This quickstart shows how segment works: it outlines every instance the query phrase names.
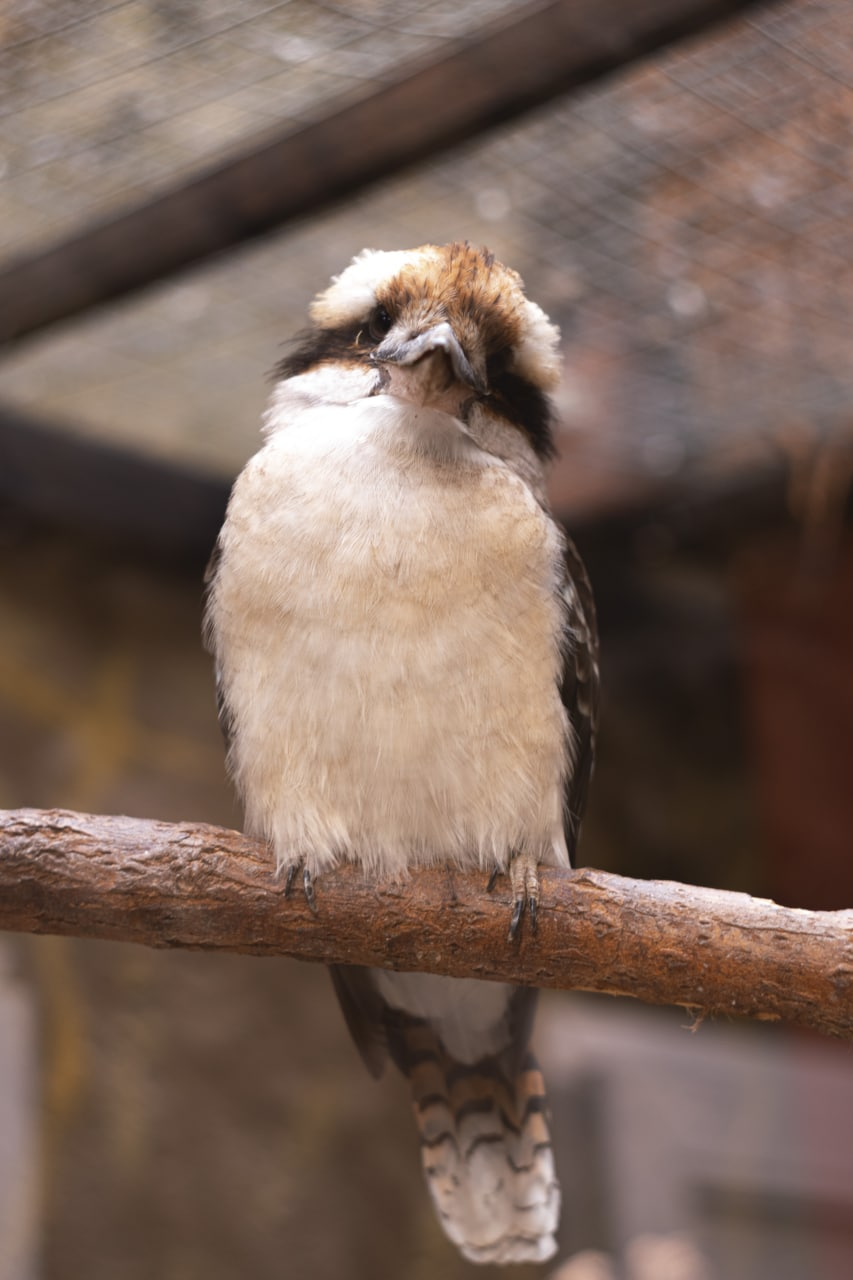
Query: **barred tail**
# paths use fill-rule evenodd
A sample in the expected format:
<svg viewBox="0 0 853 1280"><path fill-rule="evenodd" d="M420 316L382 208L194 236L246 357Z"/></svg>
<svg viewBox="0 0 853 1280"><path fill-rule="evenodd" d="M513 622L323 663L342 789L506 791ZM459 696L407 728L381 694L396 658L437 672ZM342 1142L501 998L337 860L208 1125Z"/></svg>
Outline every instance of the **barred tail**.
<svg viewBox="0 0 853 1280"><path fill-rule="evenodd" d="M410 1081L425 1175L443 1229L468 1260L478 1263L543 1262L555 1254L561 1192L555 1176L543 1079L534 1057L528 1052L512 1077L498 1058L485 1058L469 1066L453 1060L428 1022L412 1018L397 1027L390 1048L397 1063Z"/></svg>

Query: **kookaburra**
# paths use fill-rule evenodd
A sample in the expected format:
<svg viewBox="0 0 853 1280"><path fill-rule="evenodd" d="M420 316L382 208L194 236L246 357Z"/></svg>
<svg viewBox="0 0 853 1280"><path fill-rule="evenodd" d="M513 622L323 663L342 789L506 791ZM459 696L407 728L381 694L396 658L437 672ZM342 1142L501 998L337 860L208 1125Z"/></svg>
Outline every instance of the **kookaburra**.
<svg viewBox="0 0 853 1280"><path fill-rule="evenodd" d="M265 422L265 443L236 481L209 575L206 633L214 658L230 770L244 804L247 829L268 841L288 884L299 867L311 905L317 876L343 859L359 862L376 882L402 879L410 868L433 864L483 871L484 881L506 871L512 887L511 939L525 916L535 930L539 864L569 866L592 767L598 684L594 607L584 566L547 509L543 466L554 451L549 394L559 379L558 331L523 291L522 279L487 252L458 243L404 251L361 253L313 302L309 328L282 364ZM501 983L339 966L331 972L347 1024L369 1069L378 1076L388 1054L410 1080L427 1181L442 1227L467 1258L477 1262L543 1261L554 1253L559 1203L541 1076L527 1048L536 992Z"/></svg>

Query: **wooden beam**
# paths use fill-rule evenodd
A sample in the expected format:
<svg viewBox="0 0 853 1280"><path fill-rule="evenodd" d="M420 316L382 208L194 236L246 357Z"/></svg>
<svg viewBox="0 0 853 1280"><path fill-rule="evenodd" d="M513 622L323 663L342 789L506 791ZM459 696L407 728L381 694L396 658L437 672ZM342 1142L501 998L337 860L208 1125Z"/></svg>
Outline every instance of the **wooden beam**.
<svg viewBox="0 0 853 1280"><path fill-rule="evenodd" d="M0 404L0 521L22 529L57 529L68 534L89 536L106 547L160 559L163 555L198 574L204 566L223 522L231 481L115 446ZM800 514L789 508L790 466L778 458L737 471L721 471L710 478L699 472L634 493L625 488L623 475L600 488L593 501L582 501L583 491L572 485L560 485L560 463L551 495L554 513L581 542L585 559L598 582L613 580L615 565L632 565L636 532L650 522L666 535L670 548L724 556L757 530L795 528ZM577 476L581 470L582 454L573 454L563 472ZM840 516L853 522L853 498L851 494Z"/></svg>
<svg viewBox="0 0 853 1280"><path fill-rule="evenodd" d="M93 536L103 547L167 557L170 564L185 563L197 572L211 552L224 517L230 485L225 479L194 472L153 457L147 457L34 420L0 405L0 519L19 527L42 526Z"/></svg>
<svg viewBox="0 0 853 1280"><path fill-rule="evenodd" d="M118 215L0 270L0 342L9 342L149 285L351 193L615 69L751 5L751 0L538 0L461 42L433 63L406 66L396 79L362 100L336 103L324 118L295 132L254 140L242 153Z"/></svg>
<svg viewBox="0 0 853 1280"><path fill-rule="evenodd" d="M639 881L593 871L543 870L538 931L532 936L526 920L515 943L507 941L511 894L505 878L488 894L485 873L464 873L446 868L419 870L403 883L378 885L351 863L316 878L314 913L298 890L287 899L266 846L235 832L198 824L176 824L58 811L0 811L0 929L117 940L159 947L189 947L502 980L537 986L581 989L688 1007L700 1013L791 1021L830 1035L853 1038L853 911L815 912L785 908L745 895L664 882Z"/></svg>

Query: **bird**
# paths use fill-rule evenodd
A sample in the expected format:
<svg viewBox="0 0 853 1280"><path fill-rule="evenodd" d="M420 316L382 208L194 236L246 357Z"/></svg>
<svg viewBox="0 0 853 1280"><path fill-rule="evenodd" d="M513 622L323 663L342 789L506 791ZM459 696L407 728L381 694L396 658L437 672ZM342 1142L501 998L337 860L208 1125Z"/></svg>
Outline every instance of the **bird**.
<svg viewBox="0 0 853 1280"><path fill-rule="evenodd" d="M287 893L300 870L307 903L317 913L316 883L340 862L357 862L379 886L430 864L483 873L485 893L505 874L513 893L507 946L526 928L535 933L540 898L539 865L571 865L593 766L599 694L598 643L592 590L582 560L548 508L545 468L555 453L553 392L561 376L559 330L526 294L521 276L485 250L462 241L407 250L364 250L313 299L309 321L278 366L263 426L264 444L238 475L207 574L204 636L214 659L218 705L229 770L243 803L246 829L269 844ZM466 1259L479 1263L543 1262L555 1253L560 1204L542 1075L529 1046L537 992L508 983L352 966L331 966L332 981L349 1031L369 1071L379 1077L388 1058L409 1079L425 1177L439 1221Z"/></svg>

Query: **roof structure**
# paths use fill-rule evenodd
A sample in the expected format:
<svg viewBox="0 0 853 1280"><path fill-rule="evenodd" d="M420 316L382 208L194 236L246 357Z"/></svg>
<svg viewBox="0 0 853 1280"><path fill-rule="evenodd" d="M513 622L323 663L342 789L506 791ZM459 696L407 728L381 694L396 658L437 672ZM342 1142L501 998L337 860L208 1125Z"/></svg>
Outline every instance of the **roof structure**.
<svg viewBox="0 0 853 1280"><path fill-rule="evenodd" d="M519 4L517 0L261 3L130 0L98 6L18 0L3 19L0 298L0 417L40 423L219 477L229 477L254 448L270 370L317 289L363 246L390 248L462 238L485 244L524 275L529 291L563 327L566 373L558 396L565 441L554 489L566 511L622 501L656 486L776 463L824 441L848 450L853 369L847 349L853 246L853 14L843 0L797 0L742 6L668 0Z"/></svg>

